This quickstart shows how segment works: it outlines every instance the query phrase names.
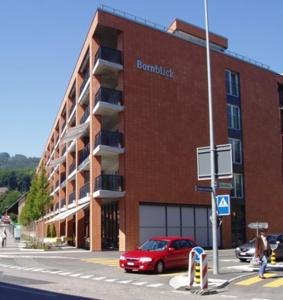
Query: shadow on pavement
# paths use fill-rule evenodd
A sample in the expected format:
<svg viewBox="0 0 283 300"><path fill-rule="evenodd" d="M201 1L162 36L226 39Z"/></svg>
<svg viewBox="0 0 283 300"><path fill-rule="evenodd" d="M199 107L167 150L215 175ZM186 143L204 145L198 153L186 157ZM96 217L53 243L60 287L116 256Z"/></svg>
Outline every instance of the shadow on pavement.
<svg viewBox="0 0 283 300"><path fill-rule="evenodd" d="M49 300L53 299L68 300L98 300L98 298L89 298L59 293L36 289L22 286L18 285L0 282L0 300L5 300L9 299L10 300Z"/></svg>

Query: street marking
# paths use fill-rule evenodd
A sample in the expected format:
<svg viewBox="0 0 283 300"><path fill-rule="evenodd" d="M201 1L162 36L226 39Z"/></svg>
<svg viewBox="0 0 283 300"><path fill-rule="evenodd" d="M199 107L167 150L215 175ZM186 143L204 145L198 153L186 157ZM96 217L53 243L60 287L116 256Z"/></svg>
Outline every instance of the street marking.
<svg viewBox="0 0 283 300"><path fill-rule="evenodd" d="M145 286L149 287L153 287L156 288L154 287L159 287L163 285L162 283L159 283L155 284L150 284Z"/></svg>
<svg viewBox="0 0 283 300"><path fill-rule="evenodd" d="M178 276L182 276L187 275L187 272L176 272L174 273L170 273L160 274L157 276L163 277Z"/></svg>
<svg viewBox="0 0 283 300"><path fill-rule="evenodd" d="M107 277L95 277L91 279L95 280L102 280L106 278Z"/></svg>
<svg viewBox="0 0 283 300"><path fill-rule="evenodd" d="M80 277L78 276L82 275L82 273L78 273L76 274L72 274L68 276L75 277Z"/></svg>
<svg viewBox="0 0 283 300"><path fill-rule="evenodd" d="M84 276L80 276L80 278L84 279L88 279L94 276L95 275L86 275Z"/></svg>
<svg viewBox="0 0 283 300"><path fill-rule="evenodd" d="M81 261L91 263L99 264L113 267L118 267L119 269L119 260L117 259L94 258L89 258L87 259L81 259Z"/></svg>
<svg viewBox="0 0 283 300"><path fill-rule="evenodd" d="M135 282L131 284L139 286L147 284L149 282Z"/></svg>
<svg viewBox="0 0 283 300"><path fill-rule="evenodd" d="M257 276L253 277L252 277L248 279L241 281L237 283L236 284L236 285L247 286L257 283L262 281L262 279ZM277 275L273 273L267 273L263 275L265 276L263 277L270 278L274 277Z"/></svg>
<svg viewBox="0 0 283 300"><path fill-rule="evenodd" d="M278 278L280 279L274 280L271 282L264 285L262 286L265 287L278 287L283 285L283 278Z"/></svg>
<svg viewBox="0 0 283 300"><path fill-rule="evenodd" d="M114 279L112 278L110 279L106 279L103 281L108 282L113 282L117 280L118 279Z"/></svg>
<svg viewBox="0 0 283 300"><path fill-rule="evenodd" d="M124 280L120 281L117 281L117 283L126 284L132 282L132 280Z"/></svg>
<svg viewBox="0 0 283 300"><path fill-rule="evenodd" d="M68 275L72 273L70 272L65 272L61 273L57 273L59 274L57 275L66 276Z"/></svg>
<svg viewBox="0 0 283 300"><path fill-rule="evenodd" d="M226 298L233 298L233 299L237 298L237 296L229 295L220 295L221 297Z"/></svg>
<svg viewBox="0 0 283 300"><path fill-rule="evenodd" d="M31 270L34 272L36 272L44 270L45 269L40 268L36 268Z"/></svg>
<svg viewBox="0 0 283 300"><path fill-rule="evenodd" d="M57 274L63 271L60 270L58 271L53 271L49 273L51 274Z"/></svg>

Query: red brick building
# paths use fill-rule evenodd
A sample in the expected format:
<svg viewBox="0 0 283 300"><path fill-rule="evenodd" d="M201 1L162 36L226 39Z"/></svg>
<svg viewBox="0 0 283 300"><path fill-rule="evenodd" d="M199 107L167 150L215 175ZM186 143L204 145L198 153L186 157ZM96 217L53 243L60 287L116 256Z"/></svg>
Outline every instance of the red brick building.
<svg viewBox="0 0 283 300"><path fill-rule="evenodd" d="M111 249L125 250L135 247L146 238L155 235L190 235L205 247L211 247L210 194L196 192L197 178L196 148L209 145L205 30L176 19L168 29L156 28L104 10L98 10L91 25L47 143L42 160L48 169L53 206L37 227L38 235L46 234L48 224L55 224L57 236L66 236L78 247L88 247L92 250ZM233 152L234 188L231 192L231 217L225 217L219 233L221 247L231 247L251 236L254 232L247 230L247 224L256 221L268 222L271 231L283 231L282 139L281 110L283 103L283 77L261 64L232 55L228 50L228 40L218 35L210 33L215 135L215 144L232 144Z"/></svg>

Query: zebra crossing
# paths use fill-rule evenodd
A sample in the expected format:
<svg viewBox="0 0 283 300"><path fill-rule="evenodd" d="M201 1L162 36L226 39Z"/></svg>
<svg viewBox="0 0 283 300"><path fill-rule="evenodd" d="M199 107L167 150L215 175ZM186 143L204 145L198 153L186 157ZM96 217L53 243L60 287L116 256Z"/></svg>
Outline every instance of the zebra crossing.
<svg viewBox="0 0 283 300"><path fill-rule="evenodd" d="M258 275L249 278L235 283L236 286L241 286L245 287L254 285L259 284L263 287L266 288L275 288L283 286L283 277L278 275L277 273L265 273L264 276L266 279L264 280L258 277Z"/></svg>
<svg viewBox="0 0 283 300"><path fill-rule="evenodd" d="M85 280L103 281L104 282L122 284L129 284L137 286L144 286L150 288L158 288L166 285L162 283L152 283L144 281L126 280L121 280L121 278L108 278L104 276L97 276L94 274L74 273L61 270L53 270L41 268L33 267L24 267L0 263L0 267L4 268L20 270L29 272L33 272L48 273L54 275L64 276L72 278L79 278Z"/></svg>

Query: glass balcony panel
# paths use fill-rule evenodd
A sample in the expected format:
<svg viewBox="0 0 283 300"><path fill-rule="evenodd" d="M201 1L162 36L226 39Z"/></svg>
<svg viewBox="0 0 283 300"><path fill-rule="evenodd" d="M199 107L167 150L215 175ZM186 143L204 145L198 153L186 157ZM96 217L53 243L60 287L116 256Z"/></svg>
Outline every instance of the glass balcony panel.
<svg viewBox="0 0 283 300"><path fill-rule="evenodd" d="M86 183L80 188L79 197L81 199L85 197L86 197L90 190L89 182Z"/></svg>
<svg viewBox="0 0 283 300"><path fill-rule="evenodd" d="M95 64L98 59L102 59L108 61L119 64L122 64L122 61L121 56L122 58L121 51L116 49L101 46L98 50L95 56Z"/></svg>
<svg viewBox="0 0 283 300"><path fill-rule="evenodd" d="M98 91L95 96L95 104L97 104L99 102L105 102L116 105L121 105L122 101L122 92L117 90L112 89L103 87L101 87Z"/></svg>
<svg viewBox="0 0 283 300"><path fill-rule="evenodd" d="M95 191L102 190L119 191L123 191L123 176L117 175L101 175L95 178L95 184L94 189Z"/></svg>
<svg viewBox="0 0 283 300"><path fill-rule="evenodd" d="M97 147L99 145L105 145L113 147L122 147L122 133L117 132L107 131L102 130L96 135L95 140L95 147Z"/></svg>

